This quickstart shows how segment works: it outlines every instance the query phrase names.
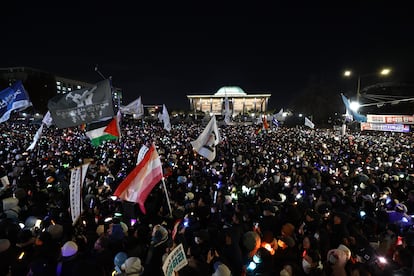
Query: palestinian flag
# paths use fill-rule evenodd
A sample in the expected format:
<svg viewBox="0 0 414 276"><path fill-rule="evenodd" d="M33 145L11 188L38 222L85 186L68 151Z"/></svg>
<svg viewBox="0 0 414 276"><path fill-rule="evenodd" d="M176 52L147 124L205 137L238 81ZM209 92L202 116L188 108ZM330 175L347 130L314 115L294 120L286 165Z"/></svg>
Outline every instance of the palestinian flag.
<svg viewBox="0 0 414 276"><path fill-rule="evenodd" d="M96 147L100 145L105 141L113 140L117 140L120 136L119 126L116 117L105 120L104 120L92 123L87 125L86 132L86 136L88 136L91 140L92 145Z"/></svg>

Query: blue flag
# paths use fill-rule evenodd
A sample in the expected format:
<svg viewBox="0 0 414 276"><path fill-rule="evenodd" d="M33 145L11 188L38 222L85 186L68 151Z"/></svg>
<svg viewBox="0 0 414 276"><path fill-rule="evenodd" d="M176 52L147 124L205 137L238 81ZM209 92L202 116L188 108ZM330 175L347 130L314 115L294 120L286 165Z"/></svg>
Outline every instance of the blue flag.
<svg viewBox="0 0 414 276"><path fill-rule="evenodd" d="M273 116L272 123L273 125L277 127L279 127L279 121L274 117Z"/></svg>
<svg viewBox="0 0 414 276"><path fill-rule="evenodd" d="M11 111L20 111L32 105L30 100L28 94L24 88L22 82L18 81L11 86L1 91L0 92L0 123L7 121L10 117Z"/></svg>

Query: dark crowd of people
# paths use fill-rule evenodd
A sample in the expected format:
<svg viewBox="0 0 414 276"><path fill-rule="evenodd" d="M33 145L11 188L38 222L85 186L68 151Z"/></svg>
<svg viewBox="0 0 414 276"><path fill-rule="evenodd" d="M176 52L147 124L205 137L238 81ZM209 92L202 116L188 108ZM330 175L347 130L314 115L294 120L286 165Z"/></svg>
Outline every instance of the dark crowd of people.
<svg viewBox="0 0 414 276"><path fill-rule="evenodd" d="M45 128L35 148L27 151L39 126L10 120L0 125L0 199L0 275L164 275L162 267L167 255L181 243L189 263L174 274L181 275L413 275L414 233L414 140L413 133L358 132L342 135L333 129L311 129L304 126L293 128L278 127L257 133L255 125L220 126L221 141L216 148L216 158L211 162L194 152L190 144L203 130L204 126L185 122L173 125L169 133L160 124L124 118L121 123L122 137L117 141L106 142L98 147L92 147L82 128L58 129L54 127ZM162 162L165 185L157 184L145 202L146 214L142 212L136 203L123 201L112 196L115 189L135 166L140 147L147 142L154 143ZM79 219L73 222L70 212L69 189L71 169L85 163L90 163L82 189L83 211Z"/></svg>

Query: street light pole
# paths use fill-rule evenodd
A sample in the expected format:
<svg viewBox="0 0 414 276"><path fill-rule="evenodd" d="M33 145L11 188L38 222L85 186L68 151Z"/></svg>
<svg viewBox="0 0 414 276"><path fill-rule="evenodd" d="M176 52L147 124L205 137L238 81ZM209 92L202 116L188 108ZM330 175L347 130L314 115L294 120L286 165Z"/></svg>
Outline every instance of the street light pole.
<svg viewBox="0 0 414 276"><path fill-rule="evenodd" d="M360 90L361 92L361 78L364 77L379 74L377 73L370 73L362 75L358 74L357 82L356 101L357 102L359 102L361 95ZM391 69L387 68L385 68L380 71L379 75L386 76L387 74L388 76L391 71ZM344 73L345 78L346 77L350 77L352 75L352 71L348 70L347 69Z"/></svg>
<svg viewBox="0 0 414 276"><path fill-rule="evenodd" d="M359 102L360 98L360 94L361 82L361 78L360 74L358 74L357 85L357 90L356 101Z"/></svg>

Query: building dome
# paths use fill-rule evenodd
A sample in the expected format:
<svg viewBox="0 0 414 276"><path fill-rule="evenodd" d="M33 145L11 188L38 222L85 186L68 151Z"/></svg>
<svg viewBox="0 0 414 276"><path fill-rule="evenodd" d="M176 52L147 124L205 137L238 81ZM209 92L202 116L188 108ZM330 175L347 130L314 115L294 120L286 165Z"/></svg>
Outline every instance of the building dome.
<svg viewBox="0 0 414 276"><path fill-rule="evenodd" d="M240 87L234 86L224 86L226 87L222 87L213 95L218 96L231 96L229 97L245 96L246 94Z"/></svg>

